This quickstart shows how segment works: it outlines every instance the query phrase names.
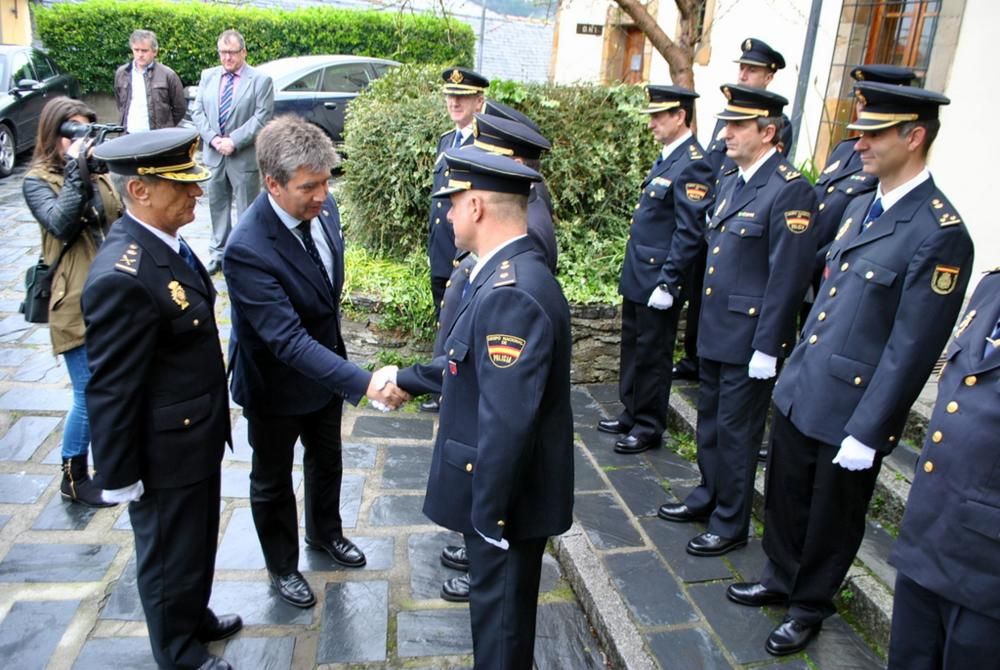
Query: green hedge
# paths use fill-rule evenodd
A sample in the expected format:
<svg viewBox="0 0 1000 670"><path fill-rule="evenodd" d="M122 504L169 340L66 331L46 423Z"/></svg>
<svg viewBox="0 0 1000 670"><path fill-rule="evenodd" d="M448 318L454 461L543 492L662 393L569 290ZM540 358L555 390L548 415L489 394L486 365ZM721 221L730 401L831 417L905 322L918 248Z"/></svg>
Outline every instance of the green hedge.
<svg viewBox="0 0 1000 670"><path fill-rule="evenodd" d="M636 111L645 101L643 89L637 86L547 85L493 81L487 97L515 106L535 120L554 148L542 158L542 170L553 196L560 254L559 277L571 302L617 302L616 289L630 216L639 194L637 190L658 149L646 126L647 118ZM437 138L451 126L440 95L440 67L414 66L399 68L384 76L350 105L346 127L343 196L341 202L352 239L393 258L403 259L425 251L428 206Z"/></svg>
<svg viewBox="0 0 1000 670"><path fill-rule="evenodd" d="M112 92L114 70L131 57L127 38L135 28L154 30L160 44L159 59L176 71L186 85L198 84L201 70L218 64L215 40L224 29L237 28L246 38L250 63L260 63L283 57L316 54L348 54L395 59L402 62L472 64L475 39L472 29L459 21L400 13L314 8L284 10L194 2L90 0L82 3L61 3L49 7L34 6L37 34L52 57L64 68L79 79L84 92Z"/></svg>

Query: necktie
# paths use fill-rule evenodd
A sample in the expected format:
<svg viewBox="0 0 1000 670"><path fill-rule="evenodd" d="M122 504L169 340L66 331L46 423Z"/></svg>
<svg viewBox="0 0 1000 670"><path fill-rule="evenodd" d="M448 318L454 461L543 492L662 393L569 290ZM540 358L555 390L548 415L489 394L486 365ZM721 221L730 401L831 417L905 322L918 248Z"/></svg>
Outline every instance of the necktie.
<svg viewBox="0 0 1000 670"><path fill-rule="evenodd" d="M305 250L315 266L320 272L332 296L334 292L333 285L328 272L322 261L311 232L311 221L302 221L297 228L301 235Z"/></svg>
<svg viewBox="0 0 1000 670"><path fill-rule="evenodd" d="M863 228L866 229L885 212L880 197L874 200L866 217L865 218Z"/></svg>
<svg viewBox="0 0 1000 670"><path fill-rule="evenodd" d="M225 80L219 106L219 120L220 134L225 136L226 132L225 126L228 120L231 109L234 87L235 74L230 72L224 73Z"/></svg>
<svg viewBox="0 0 1000 670"><path fill-rule="evenodd" d="M462 145L463 137L461 131L456 130L454 136L452 144L452 148L456 148Z"/></svg>
<svg viewBox="0 0 1000 670"><path fill-rule="evenodd" d="M191 249L183 239L180 240L179 254L186 264L200 277L200 273L198 269L198 264Z"/></svg>
<svg viewBox="0 0 1000 670"><path fill-rule="evenodd" d="M732 196L733 202L737 198L743 189L746 184L746 182L743 176L739 175L734 188Z"/></svg>
<svg viewBox="0 0 1000 670"><path fill-rule="evenodd" d="M988 358L992 355L997 355L997 352L1000 352L1000 320L999 318L991 336L986 338L987 339L984 351L984 359Z"/></svg>

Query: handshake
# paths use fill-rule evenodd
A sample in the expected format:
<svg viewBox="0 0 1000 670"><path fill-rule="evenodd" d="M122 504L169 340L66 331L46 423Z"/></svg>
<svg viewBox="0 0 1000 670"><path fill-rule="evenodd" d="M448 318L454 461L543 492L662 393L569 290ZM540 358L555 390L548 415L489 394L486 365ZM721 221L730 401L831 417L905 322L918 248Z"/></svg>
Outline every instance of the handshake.
<svg viewBox="0 0 1000 670"><path fill-rule="evenodd" d="M397 366L386 366L374 372L368 388L366 394L373 407L383 412L387 412L397 409L412 397L405 391L396 385Z"/></svg>

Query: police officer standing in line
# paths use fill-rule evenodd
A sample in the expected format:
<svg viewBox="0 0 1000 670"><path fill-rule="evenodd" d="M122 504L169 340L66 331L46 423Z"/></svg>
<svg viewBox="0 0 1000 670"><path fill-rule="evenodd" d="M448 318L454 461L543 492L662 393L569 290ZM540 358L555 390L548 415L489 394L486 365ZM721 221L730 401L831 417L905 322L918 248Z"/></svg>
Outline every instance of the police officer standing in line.
<svg viewBox="0 0 1000 670"><path fill-rule="evenodd" d="M154 657L159 668L196 668L222 670L232 667L223 659L208 654L205 644L234 635L243 626L239 615L216 616L208 606L212 587L219 525L220 469L225 444L230 441L229 399L223 358L213 308L216 292L207 272L177 231L194 220L196 199L203 194L198 184L210 178L209 170L193 160L199 138L194 130L163 129L136 133L99 145L93 155L108 164L126 206L126 214L114 224L92 265L82 298L87 347L92 375L87 392L97 484L115 502L131 501L129 514L135 538L138 588Z"/></svg>
<svg viewBox="0 0 1000 670"><path fill-rule="evenodd" d="M779 359L789 355L794 341L795 318L809 280L815 249L811 225L817 203L810 184L776 150L786 98L762 89L729 85L721 87L728 101L718 118L726 120L725 138L728 156L739 166L722 178L708 234L709 251L697 349L701 358L697 429L698 461L702 481L681 504L661 505L657 515L675 523L708 519L708 530L687 543L688 554L713 557L747 545L757 452L762 441L766 415Z"/></svg>
<svg viewBox="0 0 1000 670"><path fill-rule="evenodd" d="M863 539L866 513L882 460L898 443L909 409L929 375L961 307L973 257L973 244L957 212L937 188L926 167L926 155L940 127L938 111L948 98L923 89L862 81L855 84L855 94L865 107L849 129L862 131L855 145L866 171L880 178L875 194L852 200L830 248L818 299L776 387L766 494L764 548L769 560L759 582L731 584L726 595L739 604L755 606L788 602L788 617L769 635L765 649L776 656L801 651L835 610L833 600ZM931 434L932 444L942 441L941 433Z"/></svg>
<svg viewBox="0 0 1000 670"><path fill-rule="evenodd" d="M889 561L897 568L888 669L893 670L954 670L995 667L1000 656L1000 547L996 532L1000 509L1000 471L995 467L1000 453L1000 408L997 391L1000 386L1000 266L988 271L975 291L947 352L947 362L937 383L938 394L898 538Z"/></svg>
<svg viewBox="0 0 1000 670"><path fill-rule="evenodd" d="M698 380L698 353L697 349L699 316L702 299L703 279L706 263L707 248L703 243L689 276L685 293L680 299L681 305L686 298L688 305L683 346L685 353L683 358L674 365L673 374L674 379ZM741 44L742 56L734 62L739 64L737 83L749 87L767 89L777 70L785 68L785 61L782 55L760 39L748 38ZM706 159L712 167L714 185L718 184L723 174L735 167L735 163L727 158L724 134L726 121L719 119L715 126L706 152ZM787 116L782 114L782 128L778 136L780 140L779 151L787 157L791 147L792 137L791 123Z"/></svg>
<svg viewBox="0 0 1000 670"><path fill-rule="evenodd" d="M492 100L486 100L484 107L484 114L500 117L521 123L542 136L541 128L528 116L508 105ZM544 180L532 184L532 195L529 199L529 207L536 196L544 201L549 211L550 216L554 214L554 210L551 195ZM537 167L529 162L525 162L530 167L538 171Z"/></svg>
<svg viewBox="0 0 1000 670"><path fill-rule="evenodd" d="M641 185L641 196L633 214L618 291L623 296L619 391L623 409L617 418L599 421L599 431L624 435L615 444L615 451L632 455L660 445L665 427L671 383L671 356L676 336L679 308L674 308L675 301L679 301L683 281L702 244L705 216L713 200L714 178L700 146L690 130L697 93L681 87L649 85L647 89L648 105L642 112L649 115L648 126L655 140L662 145L660 153Z"/></svg>

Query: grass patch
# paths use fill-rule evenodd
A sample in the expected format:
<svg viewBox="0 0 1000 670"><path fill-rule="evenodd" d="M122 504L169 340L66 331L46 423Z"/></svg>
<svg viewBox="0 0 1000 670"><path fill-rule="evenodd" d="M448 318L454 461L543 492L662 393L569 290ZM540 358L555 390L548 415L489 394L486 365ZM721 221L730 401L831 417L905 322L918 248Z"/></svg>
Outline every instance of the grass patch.
<svg viewBox="0 0 1000 670"><path fill-rule="evenodd" d="M688 433L679 431L672 430L669 433L671 439L667 443L673 451L690 462L695 462L697 457L697 445L694 436Z"/></svg>

